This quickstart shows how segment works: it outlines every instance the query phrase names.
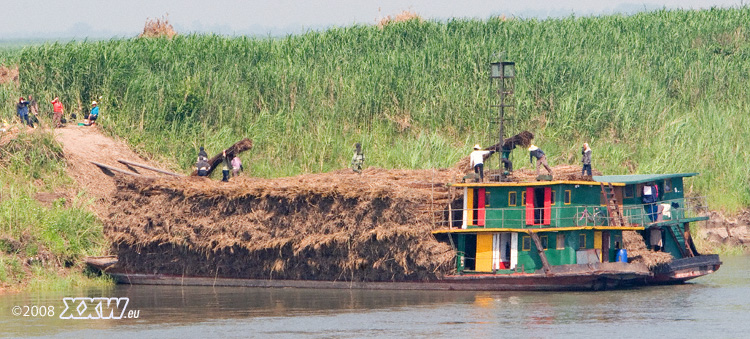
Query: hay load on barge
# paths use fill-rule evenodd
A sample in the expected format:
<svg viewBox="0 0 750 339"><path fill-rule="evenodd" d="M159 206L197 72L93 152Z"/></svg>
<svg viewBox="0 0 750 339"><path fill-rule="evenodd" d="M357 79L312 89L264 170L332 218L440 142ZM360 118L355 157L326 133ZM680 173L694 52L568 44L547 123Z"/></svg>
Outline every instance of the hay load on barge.
<svg viewBox="0 0 750 339"><path fill-rule="evenodd" d="M689 215L692 201L682 195L682 179L695 173L641 176L594 176L594 181L578 180L444 184L458 181L463 172L457 169L397 171L369 168L360 175L347 170L279 179L242 179L226 184L195 177L150 179L117 176L118 189L104 227L118 260L103 269L120 283L270 287L467 290L601 290L656 283L679 283L717 270L721 263L716 255L698 255L689 236L689 223L706 219ZM659 205L670 205L668 214L653 203L642 204L643 186L657 185L663 194Z"/></svg>

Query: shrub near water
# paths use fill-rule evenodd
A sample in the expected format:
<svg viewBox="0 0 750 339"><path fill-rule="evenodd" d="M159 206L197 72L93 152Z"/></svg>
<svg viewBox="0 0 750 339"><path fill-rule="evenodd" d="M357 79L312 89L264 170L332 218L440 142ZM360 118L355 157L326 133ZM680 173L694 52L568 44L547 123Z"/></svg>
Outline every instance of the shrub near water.
<svg viewBox="0 0 750 339"><path fill-rule="evenodd" d="M594 149L593 166L607 174L698 171L704 174L692 180L692 193L708 194L713 207L733 210L750 205L750 171L745 163L750 156L747 146L748 102L750 8L693 11L658 11L640 14L542 20L452 20L445 22L411 20L378 26L353 26L275 39L189 35L165 39L134 39L47 45L24 49L20 65L22 90L60 96L70 107L86 107L91 99L103 96L101 123L105 130L127 138L137 148L177 162L187 171L202 144L213 154L246 136L254 140L255 149L243 159L253 175L271 177L336 169L347 166L353 143L362 141L369 165L390 168L448 167L469 152L472 144L495 144L496 126L490 123L496 112L490 106L493 93L488 77L488 64L499 50L505 52L506 59L516 61L515 113L510 114L506 132L532 131L552 164L579 164L581 143L588 141ZM527 153L519 150L512 155L517 165L526 165Z"/></svg>
<svg viewBox="0 0 750 339"><path fill-rule="evenodd" d="M82 266L81 261L83 256L100 254L104 250L101 223L86 208L87 203L83 198L62 196L46 206L31 197L41 193L63 189L71 183L64 172L62 150L49 133L35 131L34 133L23 133L0 148L0 181L2 188L0 199L0 286L17 286L30 282L34 288L61 288L91 283L81 279ZM73 265L74 270L63 270Z"/></svg>

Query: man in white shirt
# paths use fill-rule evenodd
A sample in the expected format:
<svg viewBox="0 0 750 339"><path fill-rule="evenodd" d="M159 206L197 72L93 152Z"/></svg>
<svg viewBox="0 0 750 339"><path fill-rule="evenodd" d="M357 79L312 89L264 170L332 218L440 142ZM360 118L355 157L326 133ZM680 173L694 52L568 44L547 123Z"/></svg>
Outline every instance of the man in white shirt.
<svg viewBox="0 0 750 339"><path fill-rule="evenodd" d="M474 146L474 151L470 155L471 165L474 170L474 172L480 174L480 182L483 182L483 162L486 157L495 152L493 151L485 151L481 150L479 143Z"/></svg>

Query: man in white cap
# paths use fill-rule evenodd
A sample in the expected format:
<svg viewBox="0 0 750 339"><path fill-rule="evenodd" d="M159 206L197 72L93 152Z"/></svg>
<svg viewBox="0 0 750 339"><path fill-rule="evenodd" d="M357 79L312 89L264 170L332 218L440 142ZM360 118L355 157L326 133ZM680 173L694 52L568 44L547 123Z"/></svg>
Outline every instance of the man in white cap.
<svg viewBox="0 0 750 339"><path fill-rule="evenodd" d="M99 108L97 103L96 101L92 101L92 107L89 114L89 123L90 125L94 125L96 120L97 120L99 112Z"/></svg>
<svg viewBox="0 0 750 339"><path fill-rule="evenodd" d="M476 144L473 149L475 150L470 154L471 165L474 170L474 172L480 174L480 182L483 182L483 162L485 157L491 155L495 151L485 151L481 150L480 144Z"/></svg>

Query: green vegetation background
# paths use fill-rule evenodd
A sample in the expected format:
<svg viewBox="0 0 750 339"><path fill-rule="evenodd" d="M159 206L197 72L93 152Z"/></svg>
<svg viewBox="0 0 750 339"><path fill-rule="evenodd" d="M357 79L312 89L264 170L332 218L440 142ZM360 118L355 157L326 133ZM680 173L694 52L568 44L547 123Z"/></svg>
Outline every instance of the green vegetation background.
<svg viewBox="0 0 750 339"><path fill-rule="evenodd" d="M201 145L213 154L246 136L254 140L255 148L241 157L252 176L272 177L327 171L347 167L355 141L363 144L368 166L391 168L420 168L449 167L468 154L474 143L496 143L496 89L489 79L489 65L502 50L505 60L516 61L515 111L508 115L506 136L528 129L537 135L535 143L546 151L552 164L579 164L581 143L589 141L594 151L593 168L607 174L682 172L701 172L700 176L689 181L691 193L708 196L711 208L734 212L750 205L749 140L750 8L698 10L665 10L638 14L540 20L454 20L443 22L413 20L379 26L351 26L278 38L227 37L211 35L186 35L168 39L133 39L36 44L0 55L6 64L16 62L20 69L20 92L40 97L42 111L52 111L48 100L59 95L69 111L86 112L91 100L101 101L101 126L106 133L126 139L135 149L188 172ZM3 117L12 118L17 93L3 89ZM526 150L516 150L512 157L517 167L529 165Z"/></svg>

